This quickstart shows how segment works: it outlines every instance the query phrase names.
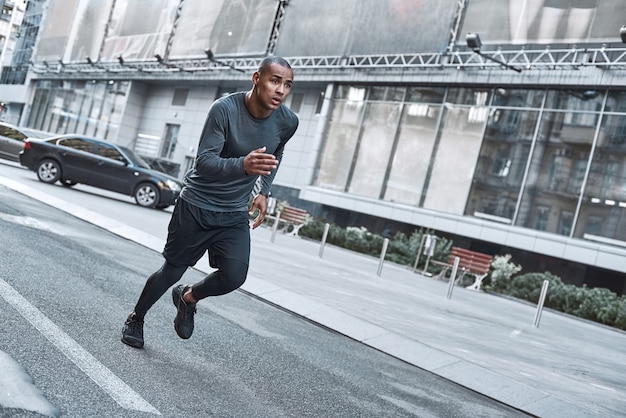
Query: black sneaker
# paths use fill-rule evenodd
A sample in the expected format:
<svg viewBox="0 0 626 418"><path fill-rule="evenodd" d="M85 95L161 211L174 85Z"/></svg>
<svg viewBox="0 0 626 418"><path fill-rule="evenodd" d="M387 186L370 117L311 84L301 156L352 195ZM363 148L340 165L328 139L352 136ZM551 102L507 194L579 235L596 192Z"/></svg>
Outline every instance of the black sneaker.
<svg viewBox="0 0 626 418"><path fill-rule="evenodd" d="M184 301L183 296L184 292L187 290L187 286L179 285L172 289L172 294L173 302L177 309L177 313L174 322L174 327L178 336L183 339L189 339L193 333L194 327L194 315L196 312L196 303L191 304Z"/></svg>
<svg viewBox="0 0 626 418"><path fill-rule="evenodd" d="M138 318L136 314L133 311L129 316L125 322L122 332L122 336L121 341L126 344L133 347L138 348L143 348L144 344L143 333L143 327L144 323L143 318Z"/></svg>

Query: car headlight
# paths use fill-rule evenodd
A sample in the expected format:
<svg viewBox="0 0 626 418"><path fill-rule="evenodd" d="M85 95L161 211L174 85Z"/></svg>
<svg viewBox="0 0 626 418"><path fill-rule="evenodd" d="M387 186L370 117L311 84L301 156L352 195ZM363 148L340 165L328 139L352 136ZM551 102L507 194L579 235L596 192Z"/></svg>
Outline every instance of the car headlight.
<svg viewBox="0 0 626 418"><path fill-rule="evenodd" d="M176 182L168 179L165 182L166 187L175 192L179 192L181 190L181 186Z"/></svg>

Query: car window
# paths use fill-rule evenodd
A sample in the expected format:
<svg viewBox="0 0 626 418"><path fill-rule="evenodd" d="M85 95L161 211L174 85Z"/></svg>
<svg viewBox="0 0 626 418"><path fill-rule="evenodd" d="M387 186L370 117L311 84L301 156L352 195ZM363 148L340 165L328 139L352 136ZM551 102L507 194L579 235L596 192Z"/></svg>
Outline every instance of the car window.
<svg viewBox="0 0 626 418"><path fill-rule="evenodd" d="M125 147L121 146L120 145L120 149L126 154L127 158L129 158L134 165L144 168L149 169L151 169L150 165L144 160L139 156L131 150Z"/></svg>
<svg viewBox="0 0 626 418"><path fill-rule="evenodd" d="M57 142L58 145L68 147L77 150L86 152L93 153L93 146L92 142L86 140L81 138L64 138Z"/></svg>
<svg viewBox="0 0 626 418"><path fill-rule="evenodd" d="M124 162L126 161L123 155L119 151L118 149L111 145L102 143L98 143L96 150L96 154L108 158L118 161Z"/></svg>
<svg viewBox="0 0 626 418"><path fill-rule="evenodd" d="M0 125L0 135L13 139L18 140L23 140L27 137L25 135L15 129L11 128L12 127L4 126Z"/></svg>
<svg viewBox="0 0 626 418"><path fill-rule="evenodd" d="M51 133L25 128L27 129L21 129L21 131L26 137L43 139L46 138L53 136L53 134Z"/></svg>

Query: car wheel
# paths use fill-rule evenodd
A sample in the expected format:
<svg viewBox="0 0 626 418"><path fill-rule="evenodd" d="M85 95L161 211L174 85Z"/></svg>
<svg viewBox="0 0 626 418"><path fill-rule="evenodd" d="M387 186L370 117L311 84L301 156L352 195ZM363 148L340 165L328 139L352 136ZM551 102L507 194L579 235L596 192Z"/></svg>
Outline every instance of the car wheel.
<svg viewBox="0 0 626 418"><path fill-rule="evenodd" d="M77 184L77 183L71 180L63 179L62 181L61 179L61 184L66 187L71 187Z"/></svg>
<svg viewBox="0 0 626 418"><path fill-rule="evenodd" d="M135 191L134 196L137 204L143 207L155 208L159 200L159 191L155 185L148 183L143 183L138 186Z"/></svg>
<svg viewBox="0 0 626 418"><path fill-rule="evenodd" d="M36 172L39 180L45 183L53 184L60 179L61 175L61 168L58 162L54 160L50 159L45 159L38 163Z"/></svg>

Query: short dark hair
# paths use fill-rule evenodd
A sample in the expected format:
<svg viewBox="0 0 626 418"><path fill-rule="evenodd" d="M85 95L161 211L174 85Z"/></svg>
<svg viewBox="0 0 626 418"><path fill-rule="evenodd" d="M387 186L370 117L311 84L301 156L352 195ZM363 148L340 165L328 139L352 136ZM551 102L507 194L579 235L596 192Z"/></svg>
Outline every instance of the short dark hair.
<svg viewBox="0 0 626 418"><path fill-rule="evenodd" d="M262 60L259 66L257 72L261 73L266 69L267 69L273 64L278 64L282 66L287 68L292 69L292 68L288 61L281 57L277 56L268 56Z"/></svg>

